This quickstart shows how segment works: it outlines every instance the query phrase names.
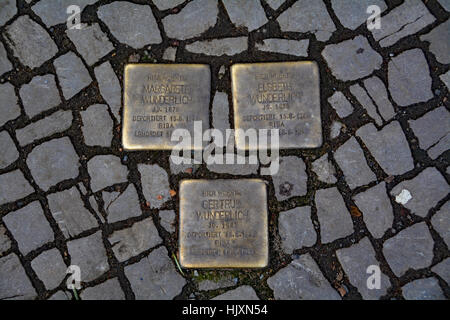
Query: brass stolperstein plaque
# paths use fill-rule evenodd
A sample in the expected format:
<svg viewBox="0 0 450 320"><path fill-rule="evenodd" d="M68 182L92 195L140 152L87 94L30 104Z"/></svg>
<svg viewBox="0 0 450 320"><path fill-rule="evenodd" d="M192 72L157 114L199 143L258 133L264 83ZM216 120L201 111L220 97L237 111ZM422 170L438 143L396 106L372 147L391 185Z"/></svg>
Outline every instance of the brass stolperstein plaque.
<svg viewBox="0 0 450 320"><path fill-rule="evenodd" d="M124 105L122 143L125 150L165 150L172 149L178 142L171 142L171 133L178 128L187 129L193 137L194 121L202 121L203 130L209 129L210 77L210 69L208 65L192 64L130 64L125 67L124 78Z"/></svg>
<svg viewBox="0 0 450 320"><path fill-rule="evenodd" d="M268 265L268 216L266 186L262 179L227 179L225 180L185 180L180 183L180 213L179 256L181 265L186 268L261 268Z"/></svg>
<svg viewBox="0 0 450 320"><path fill-rule="evenodd" d="M279 129L279 135L280 149L299 148L314 148L322 145L322 134L320 106L319 72L317 63L310 61L298 62L254 63L236 64L231 67L232 88L235 129ZM238 145L239 130L236 134L236 146L240 149L256 149L245 145Z"/></svg>

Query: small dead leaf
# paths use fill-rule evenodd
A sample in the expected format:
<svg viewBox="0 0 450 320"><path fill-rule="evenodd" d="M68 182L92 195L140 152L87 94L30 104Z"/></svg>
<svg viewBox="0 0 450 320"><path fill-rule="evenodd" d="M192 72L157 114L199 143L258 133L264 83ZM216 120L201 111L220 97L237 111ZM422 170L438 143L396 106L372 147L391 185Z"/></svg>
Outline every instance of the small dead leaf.
<svg viewBox="0 0 450 320"><path fill-rule="evenodd" d="M341 297L345 296L346 292L347 293L344 287L340 286L342 287L340 287L337 289L339 293L341 296Z"/></svg>
<svg viewBox="0 0 450 320"><path fill-rule="evenodd" d="M161 195L157 195L157 199L160 200L164 199L163 198L163 196Z"/></svg>
<svg viewBox="0 0 450 320"><path fill-rule="evenodd" d="M361 215L361 213L357 207L353 206L351 206L350 211L351 215L354 217L360 217Z"/></svg>
<svg viewBox="0 0 450 320"><path fill-rule="evenodd" d="M189 174L191 174L193 172L193 168L188 168L184 170L186 171L185 172Z"/></svg>
<svg viewBox="0 0 450 320"><path fill-rule="evenodd" d="M170 189L169 192L171 197L173 197L177 194L175 190Z"/></svg>
<svg viewBox="0 0 450 320"><path fill-rule="evenodd" d="M387 177L384 179L385 182L390 183L394 180L394 176L391 175Z"/></svg>

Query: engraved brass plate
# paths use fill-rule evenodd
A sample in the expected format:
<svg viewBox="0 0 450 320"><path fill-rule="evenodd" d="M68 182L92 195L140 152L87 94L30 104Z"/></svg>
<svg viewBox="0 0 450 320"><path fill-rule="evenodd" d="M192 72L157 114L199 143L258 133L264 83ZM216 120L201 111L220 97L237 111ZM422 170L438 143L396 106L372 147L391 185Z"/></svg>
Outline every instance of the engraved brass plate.
<svg viewBox="0 0 450 320"><path fill-rule="evenodd" d="M180 185L180 218L179 255L181 266L188 268L260 268L268 265L268 219L266 185L261 179L228 179L226 180L183 180Z"/></svg>
<svg viewBox="0 0 450 320"><path fill-rule="evenodd" d="M319 73L317 63L311 61L301 62L255 63L243 64L236 64L231 67L232 87L235 129L279 129L281 149L300 148L314 148L322 145L322 132L320 108ZM238 145L239 130L236 134L236 145L238 149L255 149L245 145Z"/></svg>
<svg viewBox="0 0 450 320"><path fill-rule="evenodd" d="M208 65L190 64L130 64L125 67L124 78L124 105L122 141L124 149L131 150L165 150L173 148L178 142L171 140L171 135L174 130L180 128L187 129L193 138L194 121L202 121L203 129L209 129L210 78L210 70Z"/></svg>

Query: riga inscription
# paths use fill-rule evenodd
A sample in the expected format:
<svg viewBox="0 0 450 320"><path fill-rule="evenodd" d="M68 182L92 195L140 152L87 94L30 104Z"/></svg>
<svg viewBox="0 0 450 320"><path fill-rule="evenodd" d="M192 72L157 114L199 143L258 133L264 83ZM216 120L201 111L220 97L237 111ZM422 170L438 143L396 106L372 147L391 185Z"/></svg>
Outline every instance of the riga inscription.
<svg viewBox="0 0 450 320"><path fill-rule="evenodd" d="M319 74L318 67L314 61L300 62L254 63L244 64L236 64L231 67L233 104L234 108L235 129L279 129L279 136L280 148L286 149L293 148L312 148L319 147L322 143L322 133L320 107ZM238 149L249 149L248 145L241 145L237 144ZM237 131L236 136L243 133Z"/></svg>
<svg viewBox="0 0 450 320"><path fill-rule="evenodd" d="M159 149L170 149L179 142L171 140L172 132L178 128L187 129L193 136L194 121L202 121L203 128L209 128L210 77L210 71L209 66L196 64L130 64L125 67L124 78L124 105L122 142L125 149L130 150Z"/></svg>
<svg viewBox="0 0 450 320"><path fill-rule="evenodd" d="M183 267L190 268L258 268L265 267L268 262L268 219L266 185L261 179L244 179L236 180L230 179L228 180L183 180L180 185L180 231L179 238L180 262Z"/></svg>

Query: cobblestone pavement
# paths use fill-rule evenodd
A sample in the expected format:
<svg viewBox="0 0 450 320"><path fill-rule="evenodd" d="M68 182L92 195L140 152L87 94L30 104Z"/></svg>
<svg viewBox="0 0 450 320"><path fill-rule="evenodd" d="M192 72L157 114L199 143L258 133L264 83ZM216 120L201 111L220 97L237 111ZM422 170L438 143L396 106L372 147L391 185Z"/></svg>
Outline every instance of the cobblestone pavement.
<svg viewBox="0 0 450 320"><path fill-rule="evenodd" d="M450 299L449 147L450 143L448 102L449 72L449 0L362 0L358 1L340 0L246 0L129 0L0 0L0 299L362 299ZM281 151L280 173L272 177L259 175L260 166L177 166L170 163L168 151L126 152L121 147L121 97L124 65L129 62L207 63L212 70L211 124L220 128L232 127L230 65L239 62L313 60L319 62L324 144L318 149ZM186 178L234 178L259 177L267 181L269 196L270 266L261 270L179 270L176 266L179 182ZM81 267L82 289L75 292L66 289L66 271L69 264ZM72 4L80 6L83 30L67 30L67 7ZM366 8L373 3L382 10L381 29L368 30ZM367 288L368 266L380 266L380 289Z"/></svg>

